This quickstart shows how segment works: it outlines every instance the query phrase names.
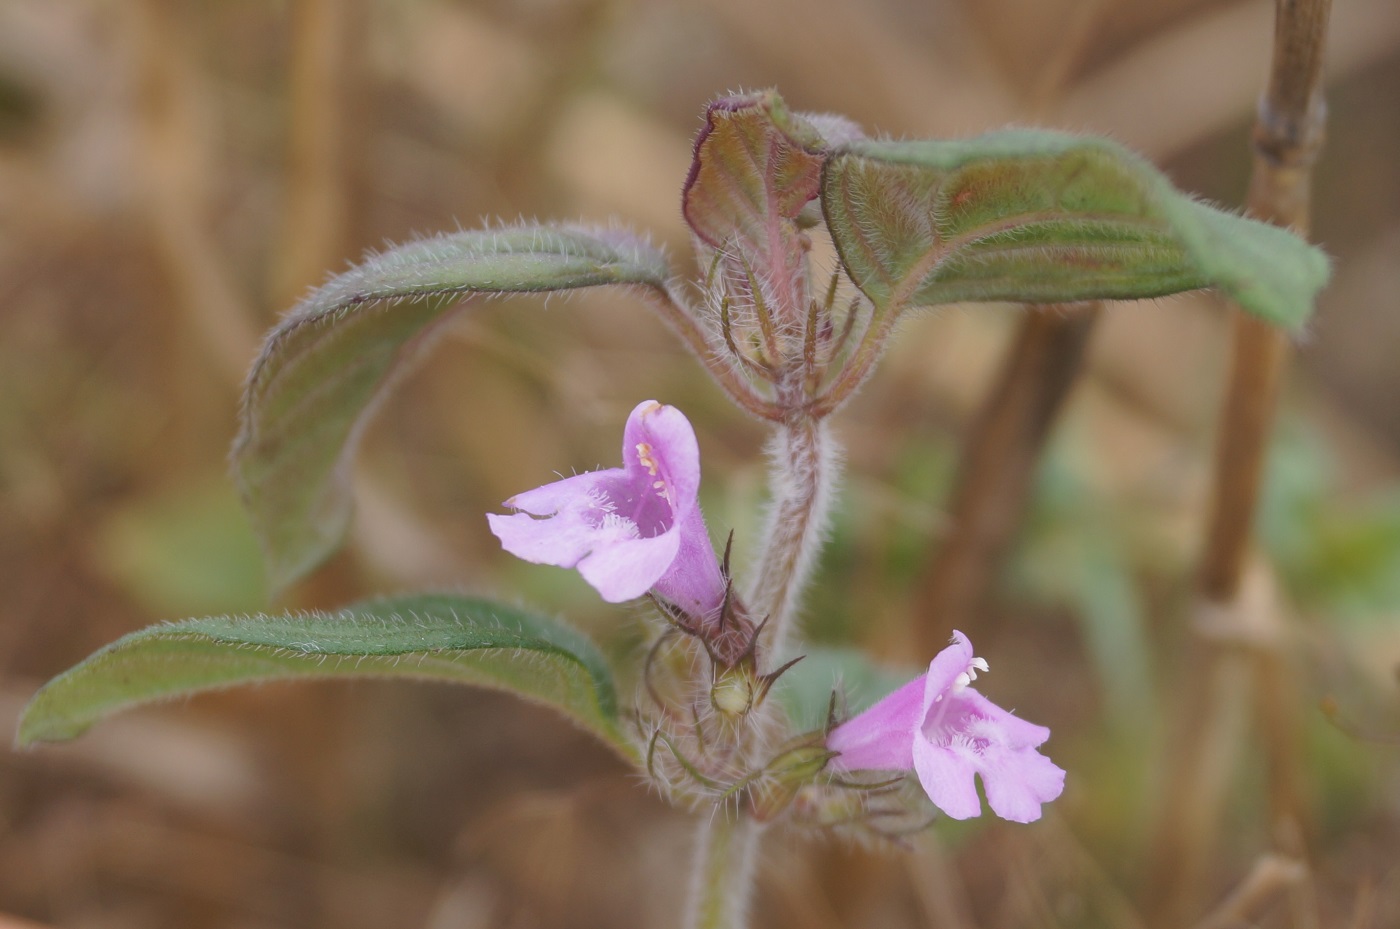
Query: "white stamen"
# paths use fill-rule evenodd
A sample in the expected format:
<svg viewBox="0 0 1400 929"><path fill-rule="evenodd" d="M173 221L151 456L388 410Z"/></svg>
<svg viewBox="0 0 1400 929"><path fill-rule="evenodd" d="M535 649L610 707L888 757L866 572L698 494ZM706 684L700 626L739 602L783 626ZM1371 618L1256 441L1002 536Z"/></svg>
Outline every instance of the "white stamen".
<svg viewBox="0 0 1400 929"><path fill-rule="evenodd" d="M955 693L960 691L969 686L971 682L977 679L978 671L989 672L989 667L985 659L976 657L971 660L966 670L958 675L953 682L952 689Z"/></svg>

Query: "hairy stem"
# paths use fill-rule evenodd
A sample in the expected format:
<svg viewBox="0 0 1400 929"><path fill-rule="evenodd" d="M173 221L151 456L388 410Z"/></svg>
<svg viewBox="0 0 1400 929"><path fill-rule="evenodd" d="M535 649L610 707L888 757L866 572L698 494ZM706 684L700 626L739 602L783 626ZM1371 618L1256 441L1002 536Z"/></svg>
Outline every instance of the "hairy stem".
<svg viewBox="0 0 1400 929"><path fill-rule="evenodd" d="M763 542L748 599L756 615L770 623L769 655L779 659L790 637L801 594L811 573L826 524L837 467L835 445L826 422L800 413L776 429L770 449L772 497Z"/></svg>
<svg viewBox="0 0 1400 929"><path fill-rule="evenodd" d="M1037 464L1054 421L1076 380L1101 304L1029 306L992 391L980 411L965 446L949 505L950 525L921 581L913 628L918 630L919 654L934 654L944 646L953 628L966 628L1019 524Z"/></svg>
<svg viewBox="0 0 1400 929"><path fill-rule="evenodd" d="M710 817L699 821L696 834L694 867L686 929L743 929L747 925L748 907L753 885L761 826L746 816L728 817L725 810L718 810Z"/></svg>
<svg viewBox="0 0 1400 929"><path fill-rule="evenodd" d="M1216 837L1225 788L1236 752L1220 748L1225 741L1238 745L1251 689L1265 712L1261 729L1270 763L1270 809L1276 846L1289 857L1301 857L1301 806L1294 777L1296 720L1288 718L1294 703L1286 670L1283 625L1276 609L1248 609L1244 601L1254 518L1282 372L1290 350L1285 335L1236 311L1230 381L1221 420L1213 502L1199 577L1198 614L1217 618L1205 628L1198 624L1187 663L1193 678L1183 682L1170 770L1170 783L1155 844L1153 900L1159 925L1180 925L1196 903L1206 862ZM1254 130L1254 164L1248 200L1250 214L1304 234L1308 228L1311 168L1320 149L1324 131L1324 108L1320 86L1321 65L1331 0L1277 0L1273 65ZM1302 926L1316 921L1305 881L1295 897L1294 916ZM1221 736L1221 719L1238 721Z"/></svg>
<svg viewBox="0 0 1400 929"><path fill-rule="evenodd" d="M825 422L798 412L776 429L770 448L772 503L749 599L758 616L768 617L770 637L765 649L771 667L780 659L791 633L800 597L813 567L827 516L837 466L833 440ZM756 876L757 849L763 826L749 815L742 804L731 819L721 807L698 827L687 927L691 929L742 929L746 925L748 902ZM767 702L752 712L738 755L751 765L778 719Z"/></svg>

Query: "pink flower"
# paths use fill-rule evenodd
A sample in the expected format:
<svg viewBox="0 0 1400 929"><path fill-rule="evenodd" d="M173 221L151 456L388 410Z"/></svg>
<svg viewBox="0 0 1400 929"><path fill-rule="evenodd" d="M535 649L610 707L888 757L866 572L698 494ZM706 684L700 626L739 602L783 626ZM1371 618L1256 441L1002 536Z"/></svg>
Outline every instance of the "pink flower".
<svg viewBox="0 0 1400 929"><path fill-rule="evenodd" d="M954 631L952 643L934 658L927 672L828 733L827 748L840 753L831 763L834 771L875 770L914 770L931 801L951 818L964 819L981 815L981 805L973 778L980 774L991 809L1007 821L1032 822L1041 817L1041 805L1057 798L1063 791L1065 772L1036 750L1050 735L1049 729L1029 723L998 707L967 685L988 667L984 659L976 658L967 637Z"/></svg>
<svg viewBox="0 0 1400 929"><path fill-rule="evenodd" d="M522 512L509 515L487 515L491 529L508 552L533 563L575 568L608 602L622 602L652 591L691 614L702 618L719 610L726 587L697 502L700 474L698 445L691 424L677 408L646 400L632 411L624 429L623 467L576 475L514 496L504 504Z"/></svg>

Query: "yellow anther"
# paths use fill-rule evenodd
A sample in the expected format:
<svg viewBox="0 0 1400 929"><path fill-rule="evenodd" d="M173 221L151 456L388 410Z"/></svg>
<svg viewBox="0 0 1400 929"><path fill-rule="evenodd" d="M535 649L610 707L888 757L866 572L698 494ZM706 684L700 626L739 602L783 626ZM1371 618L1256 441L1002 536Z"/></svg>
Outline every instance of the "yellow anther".
<svg viewBox="0 0 1400 929"><path fill-rule="evenodd" d="M651 476L656 476L658 472L658 465L654 458L651 457L653 449L648 443L637 443L636 449L640 463L646 468Z"/></svg>

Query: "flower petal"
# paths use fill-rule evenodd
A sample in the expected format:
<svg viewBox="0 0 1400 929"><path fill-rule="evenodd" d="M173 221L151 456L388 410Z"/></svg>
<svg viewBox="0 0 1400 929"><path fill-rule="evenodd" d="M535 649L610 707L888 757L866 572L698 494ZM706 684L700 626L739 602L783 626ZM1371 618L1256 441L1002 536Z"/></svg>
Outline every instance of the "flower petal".
<svg viewBox="0 0 1400 929"><path fill-rule="evenodd" d="M678 519L695 508L700 480L700 468L698 444L692 427L687 418L677 408L649 400L638 405L629 416L624 432L623 460L629 474L641 468L648 477L664 481L666 492ZM648 449L644 460L639 448Z"/></svg>
<svg viewBox="0 0 1400 929"><path fill-rule="evenodd" d="M902 686L861 713L831 730L827 739L827 747L841 754L831 762L833 767L843 770L911 770L914 766L914 738L923 716L924 675Z"/></svg>
<svg viewBox="0 0 1400 929"><path fill-rule="evenodd" d="M974 652L970 642L964 634L955 630L952 636L952 643L941 651L932 661L925 679L925 689L923 699L923 712L925 717L933 705L940 697L950 693L958 676L967 670L974 657Z"/></svg>
<svg viewBox="0 0 1400 929"><path fill-rule="evenodd" d="M922 786L932 802L949 817L960 820L980 816L981 802L975 787L975 772L964 756L948 748L932 744L920 736L914 740L912 748L914 766Z"/></svg>
<svg viewBox="0 0 1400 929"><path fill-rule="evenodd" d="M1042 804L1058 797L1063 788L1065 773L1035 749L1049 737L1049 729L1025 721L996 705L972 688L948 695L940 724L928 735L937 745L945 745L981 776L989 804L998 815L1011 821L1030 822L1040 818Z"/></svg>
<svg viewBox="0 0 1400 929"><path fill-rule="evenodd" d="M700 510L696 508L680 523L678 550L673 561L665 573L654 585L656 593L675 604L690 615L705 618L717 614L723 602L725 583Z"/></svg>
<svg viewBox="0 0 1400 929"><path fill-rule="evenodd" d="M988 751L984 756L980 771L989 804L996 814L1007 820L1026 823L1038 820L1042 814L1041 805L1056 799L1063 790L1066 772L1034 749L1028 748L1019 750Z"/></svg>
<svg viewBox="0 0 1400 929"><path fill-rule="evenodd" d="M577 563L577 568L586 581L593 586L604 600L610 602L621 602L642 596L653 586L673 563L679 544L679 533L674 529L658 536L617 541L594 547L591 553Z"/></svg>
<svg viewBox="0 0 1400 929"><path fill-rule="evenodd" d="M1001 732L1001 742L1012 749L1033 748L1044 743L1051 734L1048 728L1025 720L995 704L974 688L965 688L957 697L961 714L973 714L994 723Z"/></svg>
<svg viewBox="0 0 1400 929"><path fill-rule="evenodd" d="M490 530L497 536L506 551L528 562L572 568L597 544L596 531L574 514L557 515L546 519L537 518L525 512L508 515L487 514Z"/></svg>
<svg viewBox="0 0 1400 929"><path fill-rule="evenodd" d="M627 472L620 468L614 468L585 473L562 479L518 494L505 501L505 505L537 516L549 516L567 509L580 509L594 505L598 500L608 498L610 488L626 480Z"/></svg>

